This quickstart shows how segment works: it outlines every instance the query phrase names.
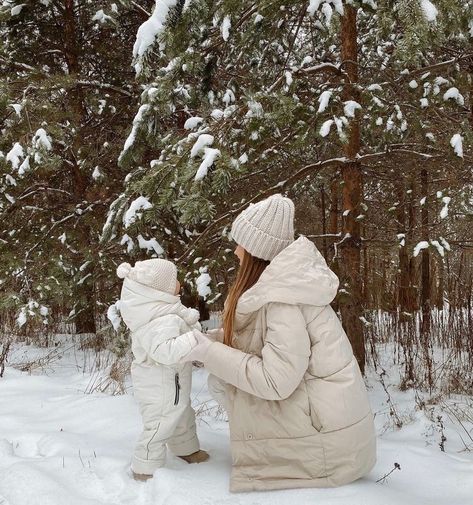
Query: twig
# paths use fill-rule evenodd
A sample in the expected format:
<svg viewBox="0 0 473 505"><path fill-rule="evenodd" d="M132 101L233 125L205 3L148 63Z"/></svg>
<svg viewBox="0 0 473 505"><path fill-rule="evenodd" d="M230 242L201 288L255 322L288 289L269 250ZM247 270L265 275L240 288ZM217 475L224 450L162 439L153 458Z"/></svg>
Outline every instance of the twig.
<svg viewBox="0 0 473 505"><path fill-rule="evenodd" d="M392 470L377 480L376 483L382 482L384 483L389 476L395 471L397 470L401 470L401 468L399 464L395 462Z"/></svg>

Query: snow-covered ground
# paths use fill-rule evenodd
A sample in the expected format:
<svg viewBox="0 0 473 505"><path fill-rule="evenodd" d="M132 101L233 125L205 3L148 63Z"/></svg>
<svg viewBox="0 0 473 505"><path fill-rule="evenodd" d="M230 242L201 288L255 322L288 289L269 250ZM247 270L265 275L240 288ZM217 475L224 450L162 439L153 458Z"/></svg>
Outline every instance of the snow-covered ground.
<svg viewBox="0 0 473 505"><path fill-rule="evenodd" d="M135 440L140 430L140 417L129 388L127 394L114 396L97 392L88 393L99 381L101 372L97 372L92 351L79 351L70 338L63 338L59 347L46 349L16 345L9 358L10 363L0 381L0 505L92 505L96 504L177 505L371 505L473 505L473 456L471 439L473 428L462 415L473 403L471 398L457 398L450 400L448 405L458 413L460 421L453 419L438 407L428 416L429 407L422 410L416 409L415 392L399 392L395 386L398 381L393 366L384 380L397 414L391 415L386 394L375 373L369 373L368 383L379 436L378 463L369 476L350 485L336 489L313 489L241 494L229 494L228 481L231 463L229 450L228 425L223 416L217 412L206 391L206 374L203 369L194 372L193 402L200 412L198 426L202 446L212 454L210 461L200 465L188 465L170 455L167 467L157 471L153 479L145 483L137 483L130 478L128 464ZM49 353L49 359L29 374L11 366ZM383 481L376 482L394 467L395 462L401 466ZM444 426L445 452L440 451L442 422ZM405 425L400 429L394 428L397 415Z"/></svg>

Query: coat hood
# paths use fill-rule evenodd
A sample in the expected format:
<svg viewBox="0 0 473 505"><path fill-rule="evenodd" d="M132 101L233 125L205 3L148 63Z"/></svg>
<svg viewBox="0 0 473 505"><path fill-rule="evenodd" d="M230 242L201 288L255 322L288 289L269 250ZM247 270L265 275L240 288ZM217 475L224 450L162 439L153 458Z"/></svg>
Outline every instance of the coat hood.
<svg viewBox="0 0 473 505"><path fill-rule="evenodd" d="M152 288L125 277L122 288L119 306L121 316L128 327L131 331L135 331L152 320L170 314L175 314L182 318L189 326L197 323L199 316L199 312L194 309L185 307L181 302L180 297L161 291Z"/></svg>
<svg viewBox="0 0 473 505"><path fill-rule="evenodd" d="M256 311L268 303L275 302L284 303L292 305L301 305L324 306L330 304L337 292L339 284L337 276L328 267L323 257L314 244L305 237L301 236L276 256L267 267L256 284L242 295L238 303L237 312L241 314L246 314Z"/></svg>

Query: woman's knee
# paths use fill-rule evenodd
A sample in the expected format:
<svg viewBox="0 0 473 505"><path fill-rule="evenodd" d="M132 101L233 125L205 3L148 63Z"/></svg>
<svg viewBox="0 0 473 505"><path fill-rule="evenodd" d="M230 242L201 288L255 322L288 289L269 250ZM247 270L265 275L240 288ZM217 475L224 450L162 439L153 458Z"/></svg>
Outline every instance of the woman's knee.
<svg viewBox="0 0 473 505"><path fill-rule="evenodd" d="M216 402L226 408L226 392L225 383L218 378L214 375L210 374L208 377L208 389L210 394Z"/></svg>

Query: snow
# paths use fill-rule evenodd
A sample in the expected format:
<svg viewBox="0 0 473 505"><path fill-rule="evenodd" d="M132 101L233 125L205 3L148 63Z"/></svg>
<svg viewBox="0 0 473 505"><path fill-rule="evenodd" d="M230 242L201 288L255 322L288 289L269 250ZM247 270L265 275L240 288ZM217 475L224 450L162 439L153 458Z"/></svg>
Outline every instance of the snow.
<svg viewBox="0 0 473 505"><path fill-rule="evenodd" d="M256 14L254 20L254 24L257 24L262 22L264 18L261 14Z"/></svg>
<svg viewBox="0 0 473 505"><path fill-rule="evenodd" d="M136 135L146 113L150 108L150 104L142 104L139 109L133 120L133 124L132 129L129 135L126 140L122 151L119 157L119 161L130 147L131 147L136 139Z"/></svg>
<svg viewBox="0 0 473 505"><path fill-rule="evenodd" d="M9 106L13 108L15 112L18 117L21 117L21 113L23 106L20 104L10 104Z"/></svg>
<svg viewBox="0 0 473 505"><path fill-rule="evenodd" d="M23 308L22 308L17 318L17 323L20 328L26 324L27 320L26 310Z"/></svg>
<svg viewBox="0 0 473 505"><path fill-rule="evenodd" d="M12 169L17 169L20 163L20 158L24 157L24 152L23 148L20 143L16 142L13 146L11 150L7 153L6 157L6 161L9 161L12 165Z"/></svg>
<svg viewBox="0 0 473 505"><path fill-rule="evenodd" d="M184 129L189 130L196 128L203 120L203 118L198 116L194 116L196 117L191 117L186 120L184 124Z"/></svg>
<svg viewBox="0 0 473 505"><path fill-rule="evenodd" d="M209 134L200 134L193 146L191 150L190 157L192 158L196 156L203 150L208 146L212 145L214 141L214 136L213 136Z"/></svg>
<svg viewBox="0 0 473 505"><path fill-rule="evenodd" d="M92 176L93 179L97 181L103 177L103 173L101 172L99 167L97 166L96 166L93 171Z"/></svg>
<svg viewBox="0 0 473 505"><path fill-rule="evenodd" d="M438 11L434 4L429 0L421 0L421 6L423 13L425 17L428 22L435 23L438 13Z"/></svg>
<svg viewBox="0 0 473 505"><path fill-rule="evenodd" d="M102 24L106 23L108 21L113 21L113 18L110 16L104 13L103 9L99 9L92 18L92 21L96 21L101 23Z"/></svg>
<svg viewBox="0 0 473 505"><path fill-rule="evenodd" d="M134 248L134 243L132 238L126 234L124 234L120 242L120 245L127 245L127 252L130 253Z"/></svg>
<svg viewBox="0 0 473 505"><path fill-rule="evenodd" d="M382 91L382 87L378 84L372 84L367 87L367 89L370 91Z"/></svg>
<svg viewBox="0 0 473 505"><path fill-rule="evenodd" d="M197 291L200 297L201 297L205 300L210 296L212 292L209 286L211 282L211 278L207 271L207 267L202 267L199 269L200 275L196 278L196 283Z"/></svg>
<svg viewBox="0 0 473 505"><path fill-rule="evenodd" d="M44 149L49 152L52 148L51 138L47 135L46 131L42 128L39 128L36 132L32 140L33 146L38 149Z"/></svg>
<svg viewBox="0 0 473 505"><path fill-rule="evenodd" d="M349 117L354 118L356 110L361 109L361 105L357 102L352 100L349 100L344 102L344 112L345 116Z"/></svg>
<svg viewBox="0 0 473 505"><path fill-rule="evenodd" d="M230 103L235 102L235 97L234 92L230 89L226 89L226 90L223 96L222 101L226 104L227 108L230 104Z"/></svg>
<svg viewBox="0 0 473 505"><path fill-rule="evenodd" d="M26 4L18 4L20 5L16 5L12 7L11 6L10 14L11 12L11 16L15 16L20 14L24 6L26 6Z"/></svg>
<svg viewBox="0 0 473 505"><path fill-rule="evenodd" d="M452 136L450 140L450 144L451 146L454 150L454 152L458 157L463 158L463 137L459 134L457 133Z"/></svg>
<svg viewBox="0 0 473 505"><path fill-rule="evenodd" d="M435 142L435 135L431 132L429 132L425 134L426 138L433 142Z"/></svg>
<svg viewBox="0 0 473 505"><path fill-rule="evenodd" d="M334 121L331 119L324 122L321 127L319 133L322 137L326 137L330 132L331 126L333 125Z"/></svg>
<svg viewBox="0 0 473 505"><path fill-rule="evenodd" d="M451 250L451 246L450 245L443 237L439 237L439 240L442 245L443 246L445 250L449 251Z"/></svg>
<svg viewBox="0 0 473 505"><path fill-rule="evenodd" d="M153 479L145 483L134 482L129 473L129 461L141 427L141 419L128 376L123 383L124 394L112 395L116 384L109 375L114 356L104 351L100 356L101 368L92 349L79 350L79 338L70 336L55 336L56 348L44 348L14 344L0 387L0 501L5 505L166 505L400 505L469 505L473 491L473 453L465 450L461 440L466 432L435 404L431 417L415 406L416 393L426 400L425 393L410 390L402 392L396 385L399 379L399 369L382 362L387 372L384 381L391 398L390 405L376 372L368 370L367 382L378 435L378 462L369 475L349 485L330 489L301 489L233 494L228 491L231 463L228 422L207 392L205 369L194 369L191 401L197 412L197 428L202 447L210 453L210 461L197 465L188 465L169 453L166 467L157 470ZM15 368L39 358L48 363L30 373ZM444 453L439 448L440 435L435 419L441 414L446 438ZM405 422L401 429L393 427L392 406ZM393 468L395 462L401 467L383 481L377 482ZM457 404L466 407L469 397L458 397ZM464 421L465 430L471 430L471 423ZM388 352L381 346L381 359Z"/></svg>
<svg viewBox="0 0 473 505"><path fill-rule="evenodd" d="M222 37L226 42L229 38L231 25L231 21L230 16L226 15L224 18L221 27L221 31Z"/></svg>
<svg viewBox="0 0 473 505"><path fill-rule="evenodd" d="M451 198L447 196L442 198L442 201L444 205L440 212L440 217L442 220L448 217L448 207L451 201Z"/></svg>
<svg viewBox="0 0 473 505"><path fill-rule="evenodd" d="M415 247L413 252L413 256L416 257L418 256L421 251L421 250L426 249L429 247L429 243L426 241L420 241Z"/></svg>
<svg viewBox="0 0 473 505"><path fill-rule="evenodd" d="M140 196L133 201L128 209L124 215L123 219L123 223L126 229L137 220L141 217L142 213L139 211L151 209L152 205L146 197Z"/></svg>
<svg viewBox="0 0 473 505"><path fill-rule="evenodd" d="M310 16L314 16L322 4L322 11L326 17L327 23L329 23L333 10L329 4L331 3L339 14L343 15L343 4L342 0L310 0L307 10Z"/></svg>
<svg viewBox="0 0 473 505"><path fill-rule="evenodd" d="M443 246L436 240L431 240L431 244L435 247L439 254L442 258L445 256L445 250Z"/></svg>
<svg viewBox="0 0 473 505"><path fill-rule="evenodd" d="M289 71L285 71L285 76L286 84L289 88L293 82L293 77L291 72Z"/></svg>
<svg viewBox="0 0 473 505"><path fill-rule="evenodd" d="M154 251L158 256L163 254L164 250L161 246L157 241L156 239L152 238L148 240L146 239L140 234L137 238L138 238L138 244L141 249L144 249L148 251Z"/></svg>
<svg viewBox="0 0 473 505"><path fill-rule="evenodd" d="M322 92L318 99L319 105L318 111L316 112L320 113L325 111L329 103L330 99L332 95L332 91L327 90Z"/></svg>
<svg viewBox="0 0 473 505"><path fill-rule="evenodd" d="M6 181L7 183L12 186L16 186L17 184L16 180L9 174L7 174L5 175Z"/></svg>
<svg viewBox="0 0 473 505"><path fill-rule="evenodd" d="M329 3L328 4L327 2L323 4L321 8L322 13L324 14L327 25L331 22L332 17L333 13L333 10Z"/></svg>
<svg viewBox="0 0 473 505"><path fill-rule="evenodd" d="M247 103L249 111L246 113L246 117L256 117L260 118L264 117L264 110L262 105L259 101L253 100L249 100Z"/></svg>
<svg viewBox="0 0 473 505"><path fill-rule="evenodd" d="M214 109L211 113L211 117L216 120L217 120L221 119L224 115L224 111L223 111L220 109Z"/></svg>
<svg viewBox="0 0 473 505"><path fill-rule="evenodd" d="M451 99L456 100L457 104L463 106L464 104L464 98L463 96L456 87L451 87L444 93L443 97L444 101Z"/></svg>
<svg viewBox="0 0 473 505"><path fill-rule="evenodd" d="M18 172L20 176L25 174L24 173L30 168L30 158L28 155L21 164L18 169Z"/></svg>
<svg viewBox="0 0 473 505"><path fill-rule="evenodd" d="M416 80L411 80L409 83L409 87L412 89L414 89L418 87L418 84Z"/></svg>
<svg viewBox="0 0 473 505"><path fill-rule="evenodd" d="M247 163L249 158L248 157L247 153L243 153L238 159L239 163L241 164L245 164Z"/></svg>
<svg viewBox="0 0 473 505"><path fill-rule="evenodd" d="M195 181L199 181L203 179L207 174L209 169L220 155L221 154L219 149L210 148L205 146L204 151L204 156L202 161L196 173L195 177Z"/></svg>
<svg viewBox="0 0 473 505"><path fill-rule="evenodd" d="M177 4L177 0L156 0L154 11L148 20L146 21L139 27L133 49L133 55L135 59L135 69L138 75L141 71L141 64L140 60L149 48L149 47L153 45L157 36L164 30L164 26L169 10Z"/></svg>

